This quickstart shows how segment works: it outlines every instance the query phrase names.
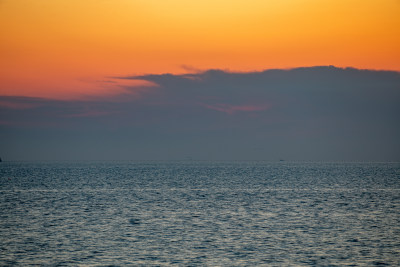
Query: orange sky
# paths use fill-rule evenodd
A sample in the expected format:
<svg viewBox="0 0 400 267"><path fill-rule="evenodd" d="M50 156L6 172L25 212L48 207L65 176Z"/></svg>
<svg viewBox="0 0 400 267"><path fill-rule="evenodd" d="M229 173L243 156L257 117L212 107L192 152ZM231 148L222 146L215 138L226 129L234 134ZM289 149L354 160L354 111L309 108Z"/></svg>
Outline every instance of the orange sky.
<svg viewBox="0 0 400 267"><path fill-rule="evenodd" d="M0 0L0 95L35 96L57 98L72 98L96 94L111 94L122 90L127 81L122 84L109 77L151 73L179 73L202 69L217 68L242 71L321 65L349 66L359 68L394 70L400 71L400 0L205 0L197 1L175 0Z"/></svg>

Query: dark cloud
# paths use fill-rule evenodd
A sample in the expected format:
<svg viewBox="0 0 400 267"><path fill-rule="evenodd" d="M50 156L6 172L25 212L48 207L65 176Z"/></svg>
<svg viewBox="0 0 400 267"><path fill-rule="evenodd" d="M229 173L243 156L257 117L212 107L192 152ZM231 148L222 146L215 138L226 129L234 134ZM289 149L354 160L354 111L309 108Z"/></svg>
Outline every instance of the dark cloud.
<svg viewBox="0 0 400 267"><path fill-rule="evenodd" d="M143 88L139 96L127 94L104 98L89 99L78 101L61 101L19 97L0 97L0 152L2 157L8 159L183 159L188 158L210 160L220 159L235 160L277 160L281 158L291 160L400 160L400 124L398 119L400 112L400 74L396 72L363 70L349 68L343 69L332 67L315 67L287 70L269 70L261 72L235 73L213 70L191 74L175 75L170 74L124 77L120 79L147 81L158 86ZM126 86L126 92L134 92L137 88Z"/></svg>

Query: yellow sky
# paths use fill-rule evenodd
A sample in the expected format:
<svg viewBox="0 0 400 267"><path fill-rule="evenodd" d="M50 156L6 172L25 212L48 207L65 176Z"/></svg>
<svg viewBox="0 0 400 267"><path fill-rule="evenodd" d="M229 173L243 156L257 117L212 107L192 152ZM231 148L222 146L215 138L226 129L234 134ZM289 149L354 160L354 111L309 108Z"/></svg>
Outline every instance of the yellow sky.
<svg viewBox="0 0 400 267"><path fill-rule="evenodd" d="M217 68L243 71L321 65L350 66L359 68L400 70L400 0L204 0L198 1L168 0L0 0L0 94L54 97L74 97L78 95L111 93L122 89L114 83L109 83L109 77L148 73L185 72L188 68L199 69Z"/></svg>

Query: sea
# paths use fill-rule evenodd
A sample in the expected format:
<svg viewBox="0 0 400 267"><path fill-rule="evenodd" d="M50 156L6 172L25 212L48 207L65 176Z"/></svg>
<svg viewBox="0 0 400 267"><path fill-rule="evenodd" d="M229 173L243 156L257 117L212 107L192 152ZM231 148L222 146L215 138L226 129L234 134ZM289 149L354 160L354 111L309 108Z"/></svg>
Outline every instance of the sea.
<svg viewBox="0 0 400 267"><path fill-rule="evenodd" d="M122 161L94 162L0 162L0 266L400 266L400 163L355 163L219 161L188 161L148 161L138 162Z"/></svg>

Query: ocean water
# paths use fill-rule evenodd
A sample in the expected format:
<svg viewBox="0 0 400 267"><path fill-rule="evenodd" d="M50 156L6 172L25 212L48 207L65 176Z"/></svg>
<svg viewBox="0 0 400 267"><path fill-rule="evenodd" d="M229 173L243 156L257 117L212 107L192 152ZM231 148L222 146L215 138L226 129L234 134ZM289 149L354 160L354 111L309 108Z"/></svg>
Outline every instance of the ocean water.
<svg viewBox="0 0 400 267"><path fill-rule="evenodd" d="M400 266L400 163L331 163L195 162L182 162L50 162L30 163L4 162L0 164L0 266L26 266L30 265L61 266L300 266Z"/></svg>

